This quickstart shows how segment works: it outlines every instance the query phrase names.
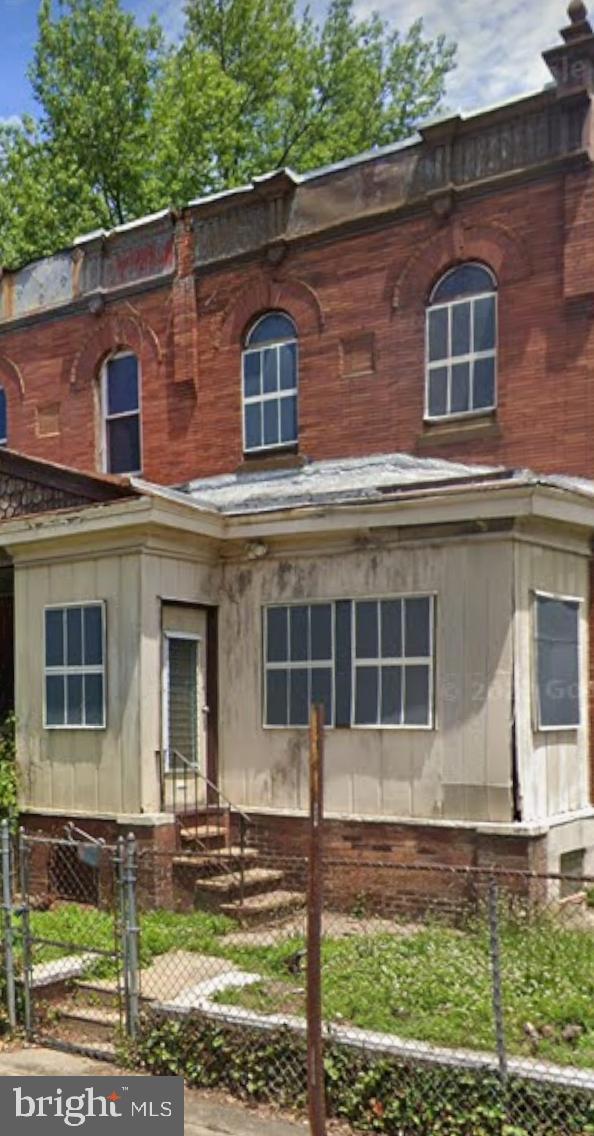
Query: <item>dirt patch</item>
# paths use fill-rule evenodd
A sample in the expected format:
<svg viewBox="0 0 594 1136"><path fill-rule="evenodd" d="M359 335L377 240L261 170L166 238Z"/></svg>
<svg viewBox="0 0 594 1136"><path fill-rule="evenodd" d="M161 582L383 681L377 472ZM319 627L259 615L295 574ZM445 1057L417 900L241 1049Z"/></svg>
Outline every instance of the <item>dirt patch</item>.
<svg viewBox="0 0 594 1136"><path fill-rule="evenodd" d="M363 936L367 937L387 934L402 937L407 937L417 934L424 928L420 923L400 923L394 920L377 917L360 919L355 916L339 913L328 912L324 915L322 923L322 933L324 938L340 939ZM265 947L292 939L305 937L306 923L304 916L293 916L281 923L276 922L267 926L259 925L257 929L229 933L224 938L224 944L238 947L261 946Z"/></svg>

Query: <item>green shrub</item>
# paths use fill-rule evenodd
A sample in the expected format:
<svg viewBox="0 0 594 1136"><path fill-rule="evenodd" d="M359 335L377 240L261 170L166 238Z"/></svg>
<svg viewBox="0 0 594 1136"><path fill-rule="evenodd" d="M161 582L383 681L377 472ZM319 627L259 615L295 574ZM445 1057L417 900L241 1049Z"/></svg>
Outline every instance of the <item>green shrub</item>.
<svg viewBox="0 0 594 1136"><path fill-rule="evenodd" d="M18 802L18 780L16 760L15 729L16 722L14 714L10 714L0 726L0 819L8 816L11 820L16 821Z"/></svg>
<svg viewBox="0 0 594 1136"><path fill-rule="evenodd" d="M511 1079L505 1091L494 1073L418 1063L370 1054L358 1054L345 1046L327 1045L325 1055L326 1090L328 1115L345 1121L361 1132L383 1133L387 1136L564 1136L594 1136L594 1098L591 1092L523 1079ZM154 1017L147 1019L134 1055L135 1062L156 1075L183 1075L193 1087L223 1089L237 1097L303 1111L307 1102L305 1038L288 1030L266 1031L219 1025L197 1016L180 1019Z"/></svg>

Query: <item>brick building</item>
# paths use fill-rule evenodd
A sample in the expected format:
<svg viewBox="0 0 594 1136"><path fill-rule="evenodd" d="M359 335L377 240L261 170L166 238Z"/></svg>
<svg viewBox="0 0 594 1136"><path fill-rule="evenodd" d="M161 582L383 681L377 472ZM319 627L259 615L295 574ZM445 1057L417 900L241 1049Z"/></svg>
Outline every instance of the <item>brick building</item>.
<svg viewBox="0 0 594 1136"><path fill-rule="evenodd" d="M250 610L300 608L327 607L319 618L340 619L340 603L370 603L403 602L420 588L437 595L441 583L413 566L382 567L369 533L380 521L342 522L334 477L352 477L349 459L361 459L361 480L350 487L358 502L370 491L379 517L380 497L403 501L401 453L415 456L408 490L422 497L424 480L489 487L493 502L505 500L505 477L491 467L522 467L573 478L546 491L567 509L566 523L540 499L531 522L499 505L484 519L478 500L461 490L457 513L418 512L415 531L400 512L391 519L393 530L405 528L407 541L472 540L472 561L481 539L502 540L500 568L510 589L499 611L507 727L499 742L495 783L488 768L473 780L473 753L489 749L482 725L456 773L450 767L450 795L435 750L407 741L408 782L420 790L357 791L355 764L349 793L335 785L335 813L452 825L523 840L520 861L544 824L561 830L570 816L572 835L549 842L549 860L594 845L586 779L589 737L583 682L565 721L530 724L530 675L522 677L524 748L520 762L532 788L520 791L512 720L517 669L533 667L526 641L536 595L566 604L569 666L564 682L588 659L587 632L576 614L591 602L583 570L588 548L590 486L575 479L594 479L592 360L594 354L594 36L582 4L573 0L560 44L544 54L552 79L542 91L489 110L428 125L412 140L301 177L283 169L251 184L117 229L83 236L69 249L1 277L0 285L0 434L15 451L91 473L131 473L138 500L159 497L154 485L181 486L212 527L182 553L185 507L177 490L164 490L162 509L179 510L178 559L197 557L201 570L184 585L152 581L148 593L164 605L164 637L185 633L172 608L192 604L200 610L186 635L214 646L217 618L231 644L234 610L246 621L234 629L257 649L263 631ZM271 720L252 723L252 753L260 747L266 768L238 771L232 704L218 721L227 743L209 725L210 768L245 807L301 816L303 742L276 706ZM65 748L43 736L42 706L27 727L39 738L27 803L61 820L82 807L64 770L50 777L43 763L76 762L88 740L71 735ZM339 535L354 557L367 548L368 565L353 562L355 596L334 566L332 595L312 572L298 577L300 513L317 500L322 519L301 537L319 536L318 560ZM349 724L377 727L371 747L378 770L415 726L435 729L428 684L435 680L428 649L413 665L427 668L422 722L407 721L402 692L397 721L356 721L357 652L352 656ZM100 528L113 557L122 518L145 506L118 502L80 523L89 543L73 547L61 522L48 520L56 560L90 561ZM132 805L113 796L93 808L104 818L155 816L158 808L144 753ZM32 577L30 540L21 522L4 528L4 547L25 580ZM291 687L290 667L266 657L259 680L271 689L252 691L256 704ZM55 584L62 607L104 602L101 580L88 587L88 571L74 585L71 599ZM130 746L155 745L164 698L157 672L151 676L155 719ZM526 568L516 547L525 540L541 547L541 560ZM163 648L149 610L143 607L143 634ZM162 539L171 517L143 530L142 541ZM458 726L471 727L474 714L460 692ZM394 472L394 482L373 479L374 457ZM271 555L278 567L273 581L253 566ZM459 646L457 681L471 681L463 646ZM235 507L254 516L241 528L225 518ZM378 685L382 665L377 650L365 680ZM519 608L512 583L519 571L528 589ZM541 758L548 771L546 801L537 794ZM272 512L276 492L282 517L265 522L260 513ZM41 563L49 536L35 529ZM490 664L481 660L483 688L490 690ZM123 604L123 586L110 586L114 605ZM235 661L235 681L246 675L246 659ZM68 679L65 658L50 678ZM336 731L356 763L355 743ZM136 562L131 578L141 588L143 568ZM555 545L562 561L544 566ZM283 510L290 510L295 526L289 535ZM409 728L390 735L389 724ZM139 548L124 542L128 557Z"/></svg>

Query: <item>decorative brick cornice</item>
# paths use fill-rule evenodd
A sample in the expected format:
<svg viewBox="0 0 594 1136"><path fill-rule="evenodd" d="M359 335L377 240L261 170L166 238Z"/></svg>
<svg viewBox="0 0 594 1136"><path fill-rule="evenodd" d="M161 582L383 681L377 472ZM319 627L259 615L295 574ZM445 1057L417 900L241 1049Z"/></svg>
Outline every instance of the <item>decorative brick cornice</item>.
<svg viewBox="0 0 594 1136"><path fill-rule="evenodd" d="M241 342L247 327L260 313L271 310L282 310L292 317L300 335L319 334L325 327L325 318L319 298L315 290L304 281L292 277L276 278L262 273L251 277L234 293L223 314L220 327L219 344L225 346Z"/></svg>
<svg viewBox="0 0 594 1136"><path fill-rule="evenodd" d="M109 355L116 351L129 349L141 359L148 354L159 365L162 361L162 349L158 336L146 321L130 304L124 310L105 312L99 317L95 326L75 358L70 373L70 383L75 389L83 386L89 379L93 379L101 362Z"/></svg>

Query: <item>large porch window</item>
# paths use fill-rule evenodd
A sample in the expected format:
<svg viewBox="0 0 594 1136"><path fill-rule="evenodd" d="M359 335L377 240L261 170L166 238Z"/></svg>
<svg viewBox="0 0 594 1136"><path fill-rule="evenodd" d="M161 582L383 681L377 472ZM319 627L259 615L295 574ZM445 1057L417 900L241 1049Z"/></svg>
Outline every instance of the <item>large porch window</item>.
<svg viewBox="0 0 594 1136"><path fill-rule="evenodd" d="M46 607L44 615L45 659L44 724L46 728L103 728L105 724L105 605L101 602Z"/></svg>
<svg viewBox="0 0 594 1136"><path fill-rule="evenodd" d="M580 724L580 689L579 624L580 600L535 593L536 678L536 690L537 730L576 729Z"/></svg>

